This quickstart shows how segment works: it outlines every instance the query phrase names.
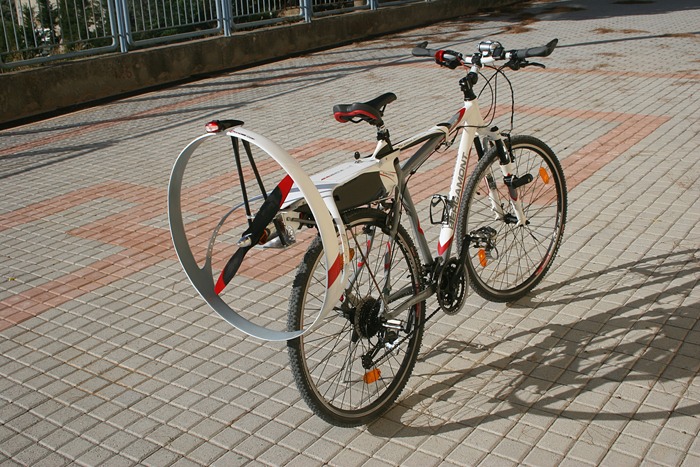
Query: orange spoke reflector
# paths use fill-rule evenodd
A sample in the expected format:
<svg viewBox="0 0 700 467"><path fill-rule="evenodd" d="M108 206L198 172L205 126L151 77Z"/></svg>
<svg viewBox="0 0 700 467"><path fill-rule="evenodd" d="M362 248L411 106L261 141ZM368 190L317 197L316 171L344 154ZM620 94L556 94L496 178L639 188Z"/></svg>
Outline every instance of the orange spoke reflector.
<svg viewBox="0 0 700 467"><path fill-rule="evenodd" d="M541 167L539 170L539 174L541 178L545 184L548 184L550 179L549 175L546 170L545 168Z"/></svg>
<svg viewBox="0 0 700 467"><path fill-rule="evenodd" d="M354 257L355 253L355 252L354 248L349 248L349 260L352 261Z"/></svg>
<svg viewBox="0 0 700 467"><path fill-rule="evenodd" d="M379 379L381 375L381 371L377 368L374 368L366 373L363 377L364 382L367 384L371 384L375 382Z"/></svg>
<svg viewBox="0 0 700 467"><path fill-rule="evenodd" d="M487 263L487 257L486 253L484 249L480 249L478 252L479 261L482 267L486 267Z"/></svg>

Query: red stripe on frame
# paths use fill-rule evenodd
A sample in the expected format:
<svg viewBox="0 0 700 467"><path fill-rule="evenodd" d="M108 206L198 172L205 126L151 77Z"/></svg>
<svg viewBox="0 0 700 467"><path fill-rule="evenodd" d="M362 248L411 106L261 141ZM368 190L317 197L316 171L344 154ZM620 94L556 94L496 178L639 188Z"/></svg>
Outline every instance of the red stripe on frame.
<svg viewBox="0 0 700 467"><path fill-rule="evenodd" d="M441 256L445 253L447 249L450 245L452 241L452 238L450 238L448 242L444 245L441 245L438 241L438 254Z"/></svg>
<svg viewBox="0 0 700 467"><path fill-rule="evenodd" d="M328 287L330 288L333 284L340 274L343 265L343 261L342 254L339 254L331 267L328 272Z"/></svg>
<svg viewBox="0 0 700 467"><path fill-rule="evenodd" d="M279 183L278 187L281 191L281 195L280 207L281 207L289 193L294 182L289 174Z"/></svg>
<svg viewBox="0 0 700 467"><path fill-rule="evenodd" d="M226 285L224 282L223 275L223 270L219 277L214 290L217 295L218 295L222 292Z"/></svg>

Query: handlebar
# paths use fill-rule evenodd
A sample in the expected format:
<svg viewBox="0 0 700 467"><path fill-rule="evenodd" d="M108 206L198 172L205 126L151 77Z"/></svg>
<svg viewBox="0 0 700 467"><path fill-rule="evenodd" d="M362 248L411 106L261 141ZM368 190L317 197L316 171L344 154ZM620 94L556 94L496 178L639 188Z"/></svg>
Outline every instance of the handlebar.
<svg viewBox="0 0 700 467"><path fill-rule="evenodd" d="M484 41L479 44L478 52L469 57L465 57L460 53L452 50L432 49L427 48L428 42L424 42L415 47L412 51L412 55L418 57L433 57L438 64L453 69L460 65L467 66L476 66L480 67L498 60L507 60L506 66L516 69L530 64L525 60L530 57L546 57L550 55L556 47L559 39L554 39L544 46L506 51L499 42L491 41Z"/></svg>
<svg viewBox="0 0 700 467"><path fill-rule="evenodd" d="M558 43L558 39L554 39L544 46L524 49L517 50L510 52L512 58L520 60L530 57L545 57L549 56L553 52L556 47Z"/></svg>

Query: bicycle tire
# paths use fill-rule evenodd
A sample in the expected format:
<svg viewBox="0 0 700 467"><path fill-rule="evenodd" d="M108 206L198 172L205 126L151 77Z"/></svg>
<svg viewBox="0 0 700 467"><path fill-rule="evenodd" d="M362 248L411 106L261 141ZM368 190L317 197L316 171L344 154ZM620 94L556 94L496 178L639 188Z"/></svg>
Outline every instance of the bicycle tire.
<svg viewBox="0 0 700 467"><path fill-rule="evenodd" d="M307 335L288 341L288 351L293 376L303 399L316 415L333 425L349 427L366 424L378 418L390 408L406 385L416 361L423 335L425 302L418 303L401 314L399 318L401 330L391 329L377 316L380 304L377 286L383 281L377 276L388 271L392 295L402 295L393 299L397 304L419 292L423 285L422 267L415 247L408 233L401 225L393 242L388 236L385 213L375 209L361 208L349 212L344 216L350 245L354 252L349 275L357 278L325 321ZM304 321L319 310L325 294L325 269L320 238L318 236L310 245L297 271L289 303L288 331L303 329ZM363 365L363 355L380 346L379 356L368 367ZM396 346L388 350L387 343ZM360 244L367 251L359 251Z"/></svg>
<svg viewBox="0 0 700 467"><path fill-rule="evenodd" d="M456 229L458 252L467 233L473 238L465 261L471 285L480 296L493 302L509 302L518 300L530 292L543 278L551 266L560 246L565 229L567 210L567 193L565 177L560 163L551 149L539 139L529 136L513 136L510 143L518 176L533 175L533 181L518 188L518 198L522 200L528 224L516 227L517 222L500 166L498 151L495 145L486 152L471 175L463 195ZM504 212L503 217L494 212L488 194L488 175L494 185ZM490 232L495 238L493 248L476 245L474 232Z"/></svg>

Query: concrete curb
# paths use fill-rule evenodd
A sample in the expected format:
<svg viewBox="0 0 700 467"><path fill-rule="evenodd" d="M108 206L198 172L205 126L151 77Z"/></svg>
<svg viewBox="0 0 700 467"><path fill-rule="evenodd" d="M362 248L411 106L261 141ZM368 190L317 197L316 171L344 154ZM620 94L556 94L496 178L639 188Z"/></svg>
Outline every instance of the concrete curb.
<svg viewBox="0 0 700 467"><path fill-rule="evenodd" d="M29 70L0 74L0 125L72 108L98 100L111 98L197 77L275 60L348 43L468 14L484 9L518 3L518 0L438 0L430 3L412 4L314 19L311 23L300 23L237 33L230 37L216 37L169 45L54 64Z"/></svg>

